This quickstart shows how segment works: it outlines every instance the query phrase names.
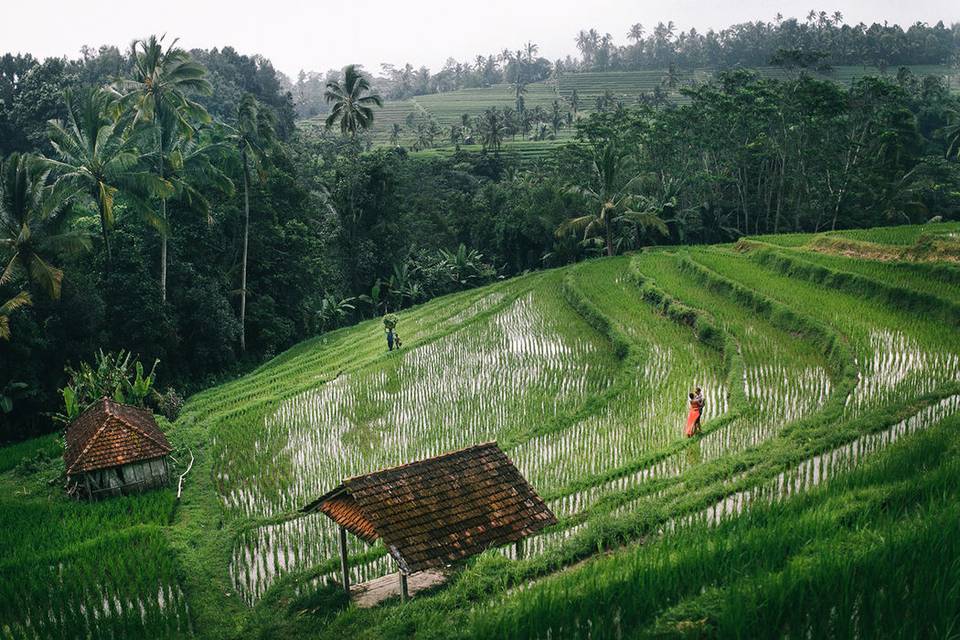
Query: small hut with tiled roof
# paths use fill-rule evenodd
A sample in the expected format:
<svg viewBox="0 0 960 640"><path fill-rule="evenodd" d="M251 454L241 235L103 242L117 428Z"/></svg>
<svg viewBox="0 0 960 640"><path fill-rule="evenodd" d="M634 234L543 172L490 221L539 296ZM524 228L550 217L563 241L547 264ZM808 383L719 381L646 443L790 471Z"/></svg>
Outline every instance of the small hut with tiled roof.
<svg viewBox="0 0 960 640"><path fill-rule="evenodd" d="M346 531L370 543L380 538L400 569L401 594L406 597L406 575L430 569L440 569L490 548L516 543L558 520L494 441L404 465L346 479L343 483L301 509L305 513L320 511L339 524L343 587L349 590L346 550Z"/></svg>
<svg viewBox="0 0 960 640"><path fill-rule="evenodd" d="M150 411L117 402L105 397L89 407L67 427L64 457L69 490L88 499L135 492L166 484L169 476L168 457L172 449L166 437L160 429Z"/></svg>

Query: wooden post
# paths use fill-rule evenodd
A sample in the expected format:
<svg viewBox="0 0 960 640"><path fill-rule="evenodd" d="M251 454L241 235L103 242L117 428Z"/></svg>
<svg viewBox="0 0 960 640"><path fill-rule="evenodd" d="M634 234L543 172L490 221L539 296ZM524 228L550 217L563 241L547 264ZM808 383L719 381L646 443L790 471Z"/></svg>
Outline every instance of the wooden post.
<svg viewBox="0 0 960 640"><path fill-rule="evenodd" d="M350 580L347 547L347 531L343 526L339 526L339 547L340 555L343 586L348 598L350 594Z"/></svg>
<svg viewBox="0 0 960 640"><path fill-rule="evenodd" d="M524 549L523 544L523 539L521 539L516 541L515 546L515 553L517 561L523 559L523 553Z"/></svg>
<svg viewBox="0 0 960 640"><path fill-rule="evenodd" d="M408 590L408 586L407 575L401 570L399 573L400 586L401 596L401 602L406 602L409 597Z"/></svg>

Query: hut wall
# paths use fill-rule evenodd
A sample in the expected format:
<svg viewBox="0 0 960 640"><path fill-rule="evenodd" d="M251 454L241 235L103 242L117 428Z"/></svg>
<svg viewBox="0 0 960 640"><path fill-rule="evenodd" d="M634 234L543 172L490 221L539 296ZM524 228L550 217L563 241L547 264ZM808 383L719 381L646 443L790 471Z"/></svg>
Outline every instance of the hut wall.
<svg viewBox="0 0 960 640"><path fill-rule="evenodd" d="M72 478L77 484L82 494L89 498L97 498L135 493L167 484L169 477L167 458L156 458L149 460L136 462L121 466L97 470L77 475Z"/></svg>

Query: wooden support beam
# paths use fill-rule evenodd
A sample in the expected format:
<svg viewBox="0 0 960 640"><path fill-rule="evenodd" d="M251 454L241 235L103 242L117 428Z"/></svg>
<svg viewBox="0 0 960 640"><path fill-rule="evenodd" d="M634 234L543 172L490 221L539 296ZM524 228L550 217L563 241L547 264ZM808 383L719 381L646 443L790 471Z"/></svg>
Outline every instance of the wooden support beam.
<svg viewBox="0 0 960 640"><path fill-rule="evenodd" d="M409 599L408 587L407 574L400 570L399 575L400 584L401 602L405 602Z"/></svg>
<svg viewBox="0 0 960 640"><path fill-rule="evenodd" d="M350 596L350 580L348 559L347 546L347 531L343 526L339 526L339 547L341 563L342 580L344 589L347 595Z"/></svg>
<svg viewBox="0 0 960 640"><path fill-rule="evenodd" d="M515 551L516 559L519 560L523 558L524 548L523 539L521 539L516 541L515 546Z"/></svg>

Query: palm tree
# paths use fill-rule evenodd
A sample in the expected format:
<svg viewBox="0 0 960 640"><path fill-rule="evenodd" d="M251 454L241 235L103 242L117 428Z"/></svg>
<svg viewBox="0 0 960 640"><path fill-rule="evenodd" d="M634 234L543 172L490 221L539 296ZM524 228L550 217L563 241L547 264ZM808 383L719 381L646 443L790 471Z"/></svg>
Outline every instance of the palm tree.
<svg viewBox="0 0 960 640"><path fill-rule="evenodd" d="M515 106L518 113L523 113L525 106L525 102L524 95L527 91L527 85L519 73L518 74L515 81L512 85L515 93Z"/></svg>
<svg viewBox="0 0 960 640"><path fill-rule="evenodd" d="M632 53L633 61L635 64L639 63L641 54L643 37L644 37L644 26L640 23L634 23L628 32L627 37L634 42Z"/></svg>
<svg viewBox="0 0 960 640"><path fill-rule="evenodd" d="M390 136L390 142L395 146L399 146L399 140L402 129L400 124L395 122L392 125Z"/></svg>
<svg viewBox="0 0 960 640"><path fill-rule="evenodd" d="M350 64L343 69L343 81L331 81L327 83L324 97L327 103L334 103L331 112L326 121L326 126L330 128L339 121L341 131L343 135L355 136L358 130L368 129L372 125L374 118L374 112L372 106L382 107L382 100L380 95L372 92L368 79L361 74L356 64Z"/></svg>
<svg viewBox="0 0 960 640"><path fill-rule="evenodd" d="M85 89L77 95L69 91L65 93L66 121L51 121L48 132L51 144L57 154L58 160L44 159L45 163L58 173L58 183L75 187L87 195L95 205L99 216L101 232L109 270L112 258L109 233L114 221L114 203L117 192L122 189L131 195L145 194L164 197L173 193L169 182L138 169L142 156L133 145L134 140L124 136L121 128L119 104L112 95L101 89Z"/></svg>
<svg viewBox="0 0 960 640"><path fill-rule="evenodd" d="M661 83L666 85L668 88L673 89L680 83L680 75L679 71L674 63L670 63L668 70L661 82Z"/></svg>
<svg viewBox="0 0 960 640"><path fill-rule="evenodd" d="M230 196L233 192L233 183L220 167L224 164L223 150L226 145L222 140L213 141L214 131L210 128L203 128L191 137L183 137L175 134L165 135L161 145L162 154L165 159L164 168L165 181L169 183L171 190L169 197L175 197L188 208L204 214L209 224L213 223L208 195L212 189ZM229 141L236 142L232 135L237 132L230 127L224 126ZM164 131L176 131L172 126L164 126Z"/></svg>
<svg viewBox="0 0 960 640"><path fill-rule="evenodd" d="M250 216L250 200L249 195L252 169L262 165L277 146L275 131L274 117L271 111L262 108L252 94L246 93L237 108L236 121L230 136L240 155L244 200L244 225L241 280L240 323L241 327L240 340L241 351L245 351L245 317L247 293L247 274Z"/></svg>
<svg viewBox="0 0 960 640"><path fill-rule="evenodd" d="M560 81L562 76L565 71L565 68L563 60L558 58L554 61L551 76L553 80L554 90L555 96L560 97Z"/></svg>
<svg viewBox="0 0 960 640"><path fill-rule="evenodd" d="M460 149L460 143L464 140L463 131L462 127L456 124L451 124L449 134L450 141L455 147L458 152Z"/></svg>
<svg viewBox="0 0 960 640"><path fill-rule="evenodd" d="M514 141L519 128L517 120L518 120L516 112L508 107L505 107L500 115L500 122L504 137L509 134Z"/></svg>
<svg viewBox="0 0 960 640"><path fill-rule="evenodd" d="M526 58L528 63L532 63L539 49L538 45L532 42L533 41L528 41L525 46L525 50Z"/></svg>
<svg viewBox="0 0 960 640"><path fill-rule="evenodd" d="M949 120L947 125L941 130L941 134L945 139L947 143L947 147L946 156L948 159L953 156L960 160L960 110L951 108L947 110Z"/></svg>
<svg viewBox="0 0 960 640"><path fill-rule="evenodd" d="M588 68L592 67L599 44L599 33L592 28L587 31L580 30L575 40L578 48L581 52L583 57L583 65Z"/></svg>
<svg viewBox="0 0 960 640"><path fill-rule="evenodd" d="M7 261L0 275L0 286L9 282L17 275L22 275L41 289L51 299L59 299L63 274L62 270L51 265L43 255L52 250L71 251L88 247L88 239L83 234L61 230L69 204L77 192L65 183L47 185L49 169L42 159L14 153L4 162L0 162L0 252ZM28 291L21 291L0 305L0 339L10 339L10 317L15 311L32 303L33 299Z"/></svg>
<svg viewBox="0 0 960 640"><path fill-rule="evenodd" d="M567 99L570 106L575 117L576 116L580 105L579 96L577 90L573 88L571 95Z"/></svg>
<svg viewBox="0 0 960 640"><path fill-rule="evenodd" d="M6 261L0 276L0 286L8 283L19 274L36 285L51 299L59 299L63 274L62 270L51 265L43 255L55 249L74 250L89 247L89 241L83 234L62 230L62 223L69 204L77 193L77 189L65 183L47 185L50 170L40 158L13 153L0 166L0 253ZM18 306L29 303L21 301Z"/></svg>
<svg viewBox="0 0 960 640"><path fill-rule="evenodd" d="M552 127L554 135L556 135L563 124L564 120L564 114L562 109L558 100L554 100L552 104L550 115L550 123Z"/></svg>
<svg viewBox="0 0 960 640"><path fill-rule="evenodd" d="M114 87L123 97L123 102L133 113L131 125L152 124L156 139L158 175L163 179L166 161L163 148L165 136L169 139L174 134L187 138L195 134L195 121L210 122L210 116L202 106L188 98L190 93L209 94L212 90L211 85L205 77L207 71L192 59L186 51L176 47L176 38L167 49L163 49L163 39L153 35L142 41L134 41L132 46L133 78L118 81ZM160 228L161 232L161 298L166 302L168 228L167 221L167 196L161 196Z"/></svg>
<svg viewBox="0 0 960 640"><path fill-rule="evenodd" d="M503 122L497 109L495 107L487 109L484 113L481 124L482 130L482 142L484 150L488 149L492 149L499 153L504 133Z"/></svg>
<svg viewBox="0 0 960 640"><path fill-rule="evenodd" d="M589 185L571 187L571 191L582 196L593 207L593 212L567 220L558 227L556 233L558 237L583 231L584 240L598 236L603 236L608 257L614 255L613 226L618 220L627 219L643 227L653 227L666 234L668 230L662 219L654 213L634 211L633 206L638 200L635 192L642 175L626 176L628 168L627 159L614 143L607 143L603 148L596 150L592 163L592 175Z"/></svg>

